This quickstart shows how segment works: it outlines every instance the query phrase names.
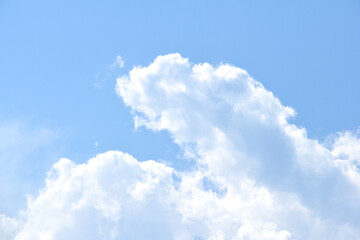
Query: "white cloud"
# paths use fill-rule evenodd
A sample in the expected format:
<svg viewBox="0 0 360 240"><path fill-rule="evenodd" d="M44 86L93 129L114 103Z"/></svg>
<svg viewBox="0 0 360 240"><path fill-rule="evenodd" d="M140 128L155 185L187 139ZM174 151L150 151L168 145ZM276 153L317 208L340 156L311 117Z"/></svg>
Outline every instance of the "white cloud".
<svg viewBox="0 0 360 240"><path fill-rule="evenodd" d="M10 240L14 239L15 236L19 230L19 224L17 220L12 218L6 217L5 215L1 214L0 215L0 239L5 240Z"/></svg>
<svg viewBox="0 0 360 240"><path fill-rule="evenodd" d="M195 156L199 165L226 186L236 186L247 178L266 188L275 199L277 194L294 195L301 206L314 216L313 221L324 222L331 227L315 233L311 229L312 222L304 229L287 224L283 225L292 232L295 238L316 239L330 233L341 232L345 225L356 229L360 227L356 217L360 212L360 208L356 203L359 199L359 190L354 181L348 181L349 176L358 175L358 170L345 171L340 167L333 153L315 140L307 138L305 130L288 123L287 118L294 116L294 109L285 106L270 92L243 70L226 64L215 67L207 63L193 64L178 54L170 54L157 57L153 63L146 67L135 67L129 74L118 79L117 91L127 105L134 110L136 126L143 126L156 130L169 130L175 142L186 150L189 156ZM281 199L278 204L287 206L286 199ZM277 222L282 223L282 217ZM290 211L284 209L285 214Z"/></svg>
<svg viewBox="0 0 360 240"><path fill-rule="evenodd" d="M275 210L269 193L266 189L257 187L250 183L245 183L233 190L229 188L226 196L219 196L210 190L204 190L203 183L203 172L199 171L188 173L178 173L173 169L155 161L139 162L126 153L112 151L99 155L85 164L78 165L67 159L62 159L54 165L53 169L49 172L45 187L36 199L29 199L28 210L24 213L21 230L16 236L15 240L50 239L115 239L120 236L126 239L193 239L197 236L203 239L226 239L244 235L251 231L259 230L259 236L267 235L269 239L277 239L277 235L285 239L291 235L286 231L277 231L275 223L263 221L263 217L253 216L252 211L261 204L262 215L266 215ZM181 178L178 186L174 181L174 174ZM251 196L241 196L238 191L246 193L251 190ZM243 230L242 223L246 223L247 229ZM246 215L251 215L254 219L247 218Z"/></svg>
<svg viewBox="0 0 360 240"><path fill-rule="evenodd" d="M347 131L346 132L340 133L333 143L331 152L335 159L336 159L336 163L339 168L341 168L345 175L356 185L360 188L360 144L359 131L356 133L354 133Z"/></svg>
<svg viewBox="0 0 360 240"><path fill-rule="evenodd" d="M171 212L166 211L162 214L156 209L167 208L162 206L162 197L168 195L171 188L172 169L153 161L139 162L130 156L119 152L107 152L92 159L86 164L78 165L67 159L62 159L54 165L47 178L46 185L37 198L29 200L28 210L24 216L25 221L22 229L15 239L112 239L119 234L123 236L142 236L142 234L153 234L154 237L161 236L160 228L164 226L155 223L151 226L151 220L166 222L166 218L172 221ZM147 232L139 232L136 227L128 228L135 223L148 228ZM159 233L151 233L151 227L158 228Z"/></svg>
<svg viewBox="0 0 360 240"><path fill-rule="evenodd" d="M360 226L358 219L360 213L358 184L359 138L348 132L340 134L329 150L316 140L307 138L305 130L288 123L287 118L294 116L294 109L285 106L259 83L252 79L246 71L230 65L213 66L207 63L193 64L178 54L157 57L153 63L146 67L136 67L117 81L116 91L133 111L136 126L169 131L174 141L182 147L186 156L196 160L196 168L181 172L156 161L140 162L125 153L113 151L101 154L87 163L78 165L67 159L60 160L49 173L45 188L40 191L38 196L31 199L20 220L21 228L15 240L49 239L189 239L358 239Z"/></svg>

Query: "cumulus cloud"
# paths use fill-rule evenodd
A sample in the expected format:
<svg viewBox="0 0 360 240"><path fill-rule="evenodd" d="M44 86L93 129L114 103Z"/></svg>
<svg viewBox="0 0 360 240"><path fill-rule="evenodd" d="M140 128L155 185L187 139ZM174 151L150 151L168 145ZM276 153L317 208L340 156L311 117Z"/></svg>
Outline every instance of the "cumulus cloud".
<svg viewBox="0 0 360 240"><path fill-rule="evenodd" d="M360 188L360 172L359 174L360 166L360 144L359 131L355 132L345 131L347 132L339 133L337 138L333 142L331 154L336 158L336 164L341 168L344 173L349 179L351 181Z"/></svg>
<svg viewBox="0 0 360 240"><path fill-rule="evenodd" d="M111 151L99 155L85 164L78 165L67 159L62 159L54 165L48 176L45 188L40 191L39 196L33 199L29 199L28 208L22 215L21 230L16 234L15 240L40 239L113 239L119 238L132 239L219 239L236 238L241 239L254 233L260 239L288 239L290 233L284 230L278 231L275 223L266 220L271 212L277 211L273 205L270 194L265 188L256 186L252 183L243 183L235 189L229 187L226 194L220 196L212 189L204 190L204 172L198 171L179 173L163 164L152 161L139 162L129 155L121 152ZM263 213L251 214L258 206ZM241 196L240 192L253 194Z"/></svg>
<svg viewBox="0 0 360 240"><path fill-rule="evenodd" d="M12 218L10 218L2 214L0 214L0 239L7 240L14 239L15 236L19 230L19 224L17 220Z"/></svg>
<svg viewBox="0 0 360 240"><path fill-rule="evenodd" d="M146 127L155 131L166 130L184 151L184 156L195 161L195 167L182 171L152 160L140 162L124 152L112 151L101 154L83 164L77 164L67 159L61 159L48 174L45 187L33 198L29 198L28 209L23 211L17 225L16 240L43 239L224 239L358 239L360 226L358 219L360 213L359 200L359 159L360 140L355 133L345 132L338 135L329 149L316 140L307 138L306 130L289 123L288 119L295 116L295 112L292 108L282 105L280 101L244 70L227 64L213 66L207 63L193 64L179 54L170 54L158 57L147 67L136 66L126 75L117 80L116 91L133 113L136 127Z"/></svg>

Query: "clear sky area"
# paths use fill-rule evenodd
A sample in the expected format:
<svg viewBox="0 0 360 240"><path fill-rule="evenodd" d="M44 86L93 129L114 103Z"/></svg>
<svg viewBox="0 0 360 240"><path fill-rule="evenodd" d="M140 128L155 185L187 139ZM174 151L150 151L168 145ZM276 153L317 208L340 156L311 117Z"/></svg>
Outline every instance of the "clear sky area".
<svg viewBox="0 0 360 240"><path fill-rule="evenodd" d="M360 199L360 139L360 2L356 0L287 1L283 0L226 1L39 1L1 0L0 5L0 218L0 239L143 239L146 235L153 239L249 239L313 239L326 239L329 235L339 239L359 239L359 224L355 221ZM74 225L49 224L58 211L49 202L57 202L59 206L77 206L78 213L61 210ZM261 214L244 214L243 205L253 209L266 205L258 199L271 199L274 208L264 209ZM107 182L134 183L134 190L118 189L111 184L102 185L105 178ZM143 226L142 235L129 230L136 222ZM193 199L203 199L204 208L195 209L195 202L186 207ZM83 183L76 194L66 195L79 182ZM132 199L142 207L133 209L134 202L118 202L118 199ZM165 195L179 198L179 202L163 201ZM97 223L78 220L96 215ZM88 227L97 231L90 236L82 234ZM208 210L215 204L222 210L215 213ZM91 197L77 201L73 200L79 195ZM38 223L48 221L49 225L39 227ZM162 221L171 222L162 230ZM224 216L232 216L233 221L228 222ZM48 210L48 215L35 214ZM227 205L240 207L228 210ZM247 200L242 196L255 196ZM152 206L145 204L150 198ZM116 205L106 205L108 200ZM286 221L295 218L300 221ZM97 156L93 162L87 161Z"/></svg>

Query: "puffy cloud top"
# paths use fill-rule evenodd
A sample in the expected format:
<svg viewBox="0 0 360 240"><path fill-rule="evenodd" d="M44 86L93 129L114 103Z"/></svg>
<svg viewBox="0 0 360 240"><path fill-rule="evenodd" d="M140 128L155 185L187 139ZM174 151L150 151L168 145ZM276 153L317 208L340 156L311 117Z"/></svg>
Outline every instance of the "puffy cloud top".
<svg viewBox="0 0 360 240"><path fill-rule="evenodd" d="M48 174L46 185L35 198L29 199L28 208L22 212L22 217L16 220L1 216L1 226L8 225L16 230L2 233L5 239L27 240L40 239L249 239L359 239L360 189L359 182L360 141L356 133L347 132L338 134L329 149L316 140L307 138L305 130L289 123L287 118L295 116L294 109L285 106L269 91L242 69L226 64L214 66L207 63L193 64L179 54L171 54L157 57L148 67L135 67L126 75L117 79L116 92L132 110L136 127L143 126L156 131L165 129L183 150L185 156L195 161L195 167L182 172L162 163L151 161L139 162L128 154L116 151L106 152L80 165L66 159L61 159Z"/></svg>

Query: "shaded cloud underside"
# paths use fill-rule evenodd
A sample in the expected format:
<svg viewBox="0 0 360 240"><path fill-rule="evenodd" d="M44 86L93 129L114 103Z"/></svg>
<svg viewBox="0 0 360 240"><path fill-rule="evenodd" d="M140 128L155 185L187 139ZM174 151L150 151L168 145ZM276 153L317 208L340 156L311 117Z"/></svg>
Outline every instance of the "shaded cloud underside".
<svg viewBox="0 0 360 240"><path fill-rule="evenodd" d="M213 66L207 63L193 64L177 53L158 57L147 67L135 67L126 75L117 80L116 91L133 113L136 127L146 127L155 131L166 130L183 150L185 157L193 159L196 163L195 167L186 171L180 171L155 161L139 162L128 154L117 151L106 152L95 157L85 164L77 164L67 159L61 159L48 174L46 185L35 198L29 200L28 207L17 221L0 215L0 238L21 240L36 239L359 239L359 189L360 141L356 133L347 132L341 133L335 138L331 147L326 148L316 140L307 138L305 130L289 123L287 119L294 116L294 109L285 106L244 70L227 64Z"/></svg>

